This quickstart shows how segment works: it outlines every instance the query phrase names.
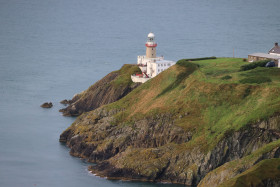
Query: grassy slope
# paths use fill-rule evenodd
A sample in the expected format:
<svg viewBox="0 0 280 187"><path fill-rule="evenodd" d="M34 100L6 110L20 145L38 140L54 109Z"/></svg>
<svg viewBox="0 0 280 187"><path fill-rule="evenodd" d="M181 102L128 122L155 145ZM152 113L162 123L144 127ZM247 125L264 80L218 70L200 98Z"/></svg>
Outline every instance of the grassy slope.
<svg viewBox="0 0 280 187"><path fill-rule="evenodd" d="M235 160L228 162L212 171L208 173L205 179L203 179L199 185L199 187L205 186L209 186L209 184L207 184L209 178L207 177L211 177L215 179L211 184L215 183L216 184L220 184L219 187L232 187L236 185L236 181L240 181L239 177L245 175L249 174L250 175L254 175L254 170L260 168L253 165L258 162L263 156L264 155L276 149L280 146L280 140L278 140L265 145L251 154L240 159ZM266 173L266 175L264 175L262 179L264 179L273 178L276 173L279 177L280 171L276 170L277 172L272 175L270 174L272 173ZM280 164L280 159L277 159L272 162L274 162L276 166ZM267 172L265 167L261 167L263 172ZM238 173L243 170L246 170L240 174L236 176L235 172L236 173ZM219 181L222 177L224 181ZM246 169L246 168L252 168L247 170ZM230 178L232 178L233 177L232 181Z"/></svg>
<svg viewBox="0 0 280 187"><path fill-rule="evenodd" d="M114 72L118 72L119 75L118 76L112 83L113 86L117 87L121 86L125 86L125 87L134 83L132 82L131 78L131 75L136 73L140 73L141 71L138 66L129 64L124 64L121 69Z"/></svg>
<svg viewBox="0 0 280 187"><path fill-rule="evenodd" d="M60 112L63 112L63 115L70 116L77 116L85 112L93 110L101 106L118 100L123 97L128 93L139 85L139 83L133 83L131 79L131 74L133 74L141 71L137 65L126 64L121 67L121 69L110 73L84 91L78 94L76 94L70 102L71 104L65 108L60 110Z"/></svg>
<svg viewBox="0 0 280 187"><path fill-rule="evenodd" d="M259 67L248 71L240 71L240 67L249 62L244 62L238 58L220 58L216 59L188 62L184 60L179 61L178 64L161 73L156 77L148 81L135 89L122 99L105 106L108 110L115 109L123 109L114 116L114 124L121 128L124 126L129 126L133 127L134 122L145 117L156 116L167 113L174 117L174 124L181 127L186 131L192 132L192 139L188 142L178 145L173 143L158 147L164 154L160 157L153 152L153 148L132 148L124 152L125 156L121 157L112 158L117 167L138 168L143 176L150 176L150 173L156 173L157 170L161 170L165 163L172 157L191 149L195 147L199 148L206 153L213 148L220 140L234 131L238 130L262 119L268 118L274 114L280 112L280 98L278 95L280 92L280 68L263 68ZM227 167L238 167L244 165L257 158L255 153L235 162L228 163ZM259 84L244 84L239 82L248 77L253 80L259 77L267 77L271 79L271 82ZM75 134L84 133L88 133L87 143L93 143L90 134L90 126L86 125L79 125L75 127ZM271 147L280 145L279 141L276 141L271 144L267 145L263 148L265 151L273 149ZM86 116L92 120L97 117L94 114L89 112ZM103 149L108 142L104 141L97 149ZM191 170L196 170L197 168L194 164ZM186 163L179 162L178 165Z"/></svg>
<svg viewBox="0 0 280 187"><path fill-rule="evenodd" d="M265 184L263 184L263 182L270 179L271 180L280 180L280 161L279 157L274 159L269 159L263 160L246 171L219 186L222 187L242 187L261 186L265 186Z"/></svg>
<svg viewBox="0 0 280 187"><path fill-rule="evenodd" d="M119 70L111 72L110 74L116 73L118 74L116 78L111 82L110 81L108 86L112 86L111 85L116 88L119 87L128 87L133 84L133 83L131 79L131 75L137 73L141 72L141 71L138 66L129 64L124 64ZM87 94L91 94L89 93L93 90L90 89L96 85L94 84L93 84L86 90L80 93L80 97L87 97Z"/></svg>
<svg viewBox="0 0 280 187"><path fill-rule="evenodd" d="M124 121L127 126L134 123L137 119L161 113L172 113L174 117L175 125L182 127L187 131L191 131L194 135L192 140L185 145L188 147L200 144L202 149L206 151L213 148L219 140L228 134L258 120L267 118L275 113L280 111L280 98L278 94L280 90L280 69L276 68L258 68L247 71L239 71L241 66L248 63L236 58L221 58L215 59L189 62L182 60L178 62L182 65L176 65L161 73L155 78L151 80L134 90L124 98L105 107L109 109L116 108L126 109L116 115L116 124L123 124ZM245 78L257 78L261 76L270 78L273 82L258 84L241 84L240 81ZM225 79L225 76L232 78Z"/></svg>

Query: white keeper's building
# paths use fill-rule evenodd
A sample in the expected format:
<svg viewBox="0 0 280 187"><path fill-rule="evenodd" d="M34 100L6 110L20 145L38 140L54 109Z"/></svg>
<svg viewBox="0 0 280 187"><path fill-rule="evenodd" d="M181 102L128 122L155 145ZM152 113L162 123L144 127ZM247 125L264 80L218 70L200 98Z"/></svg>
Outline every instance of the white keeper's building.
<svg viewBox="0 0 280 187"><path fill-rule="evenodd" d="M270 50L269 51L268 53L257 53L249 54L248 56L248 60L249 62L253 62L263 60L269 60L274 61L275 65L279 68L280 68L280 47L277 42L276 44L275 42L275 46Z"/></svg>
<svg viewBox="0 0 280 187"><path fill-rule="evenodd" d="M148 39L146 43L146 55L144 56L138 56L137 60L137 64L141 70L142 72L141 74L137 74L131 75L131 78L133 82L139 82L143 83L152 78L156 76L163 71L167 69L173 65L177 62L166 60L165 61L163 56L159 57L156 57L156 50L157 44L155 41L155 36L152 32L148 34Z"/></svg>

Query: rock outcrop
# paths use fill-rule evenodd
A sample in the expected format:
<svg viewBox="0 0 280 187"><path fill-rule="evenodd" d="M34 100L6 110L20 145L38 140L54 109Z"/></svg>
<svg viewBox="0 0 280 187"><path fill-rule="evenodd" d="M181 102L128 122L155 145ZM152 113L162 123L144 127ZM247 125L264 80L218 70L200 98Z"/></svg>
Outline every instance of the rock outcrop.
<svg viewBox="0 0 280 187"><path fill-rule="evenodd" d="M71 104L71 100L67 100L65 99L61 101L60 102L60 103L66 105Z"/></svg>
<svg viewBox="0 0 280 187"><path fill-rule="evenodd" d="M53 107L53 106L52 102L46 102L42 104L41 107L44 108L49 108Z"/></svg>
<svg viewBox="0 0 280 187"><path fill-rule="evenodd" d="M91 86L86 90L79 94L77 94L70 100L65 100L62 102L70 105L65 108L60 110L64 116L77 116L83 113L83 112L87 112L95 109L103 105L111 103L116 101L120 99L126 95L141 84L131 82L130 75L140 71L140 69L135 65L125 64L120 70L112 72Z"/></svg>

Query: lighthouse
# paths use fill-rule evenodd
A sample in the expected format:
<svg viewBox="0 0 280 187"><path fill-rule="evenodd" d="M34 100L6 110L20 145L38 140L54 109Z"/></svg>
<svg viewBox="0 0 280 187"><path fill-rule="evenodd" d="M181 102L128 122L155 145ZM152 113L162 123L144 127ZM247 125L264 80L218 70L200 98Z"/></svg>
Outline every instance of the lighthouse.
<svg viewBox="0 0 280 187"><path fill-rule="evenodd" d="M156 54L156 50L157 44L155 40L155 36L152 32L148 34L146 44L145 42L146 50L146 55L144 56L138 56L137 60L137 64L141 70L142 74L131 75L131 78L133 82L139 82L143 83L152 78L156 76L163 71L175 64L175 62L173 61L164 60L164 56L157 57Z"/></svg>
<svg viewBox="0 0 280 187"><path fill-rule="evenodd" d="M156 58L156 51L157 43L155 41L155 35L153 33L149 33L148 35L148 39L146 43L146 58Z"/></svg>

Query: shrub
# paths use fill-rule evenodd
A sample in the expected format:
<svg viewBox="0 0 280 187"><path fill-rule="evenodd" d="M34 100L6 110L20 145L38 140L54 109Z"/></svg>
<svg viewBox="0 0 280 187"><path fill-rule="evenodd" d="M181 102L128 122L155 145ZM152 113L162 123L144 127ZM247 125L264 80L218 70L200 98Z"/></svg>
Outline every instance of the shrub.
<svg viewBox="0 0 280 187"><path fill-rule="evenodd" d="M233 78L231 76L227 75L221 78L223 80L227 80Z"/></svg>
<svg viewBox="0 0 280 187"><path fill-rule="evenodd" d="M249 83L249 84L254 83L259 84L269 82L271 82L271 79L267 77L247 77L249 78L245 78L239 81L239 82L244 84Z"/></svg>
<svg viewBox="0 0 280 187"><path fill-rule="evenodd" d="M214 56L210 57L207 57L199 58L185 59L179 60L177 63L180 61L196 61L205 60L214 59L218 59Z"/></svg>
<svg viewBox="0 0 280 187"><path fill-rule="evenodd" d="M187 68L191 68L189 67L196 68L200 66L197 64L192 63L187 60L183 59L183 60L176 61L178 62L176 64L180 66L183 66Z"/></svg>
<svg viewBox="0 0 280 187"><path fill-rule="evenodd" d="M253 69L257 67L265 67L265 65L271 60L264 60L260 61L252 62L252 63L241 66L240 71L245 71Z"/></svg>
<svg viewBox="0 0 280 187"><path fill-rule="evenodd" d="M183 66L184 71L182 71L177 75L176 80L164 89L157 97L159 97L165 94L165 93L170 91L178 87L181 83L184 80L191 74L199 68L199 65L192 63L188 61L183 60L179 60L176 64L180 66Z"/></svg>

